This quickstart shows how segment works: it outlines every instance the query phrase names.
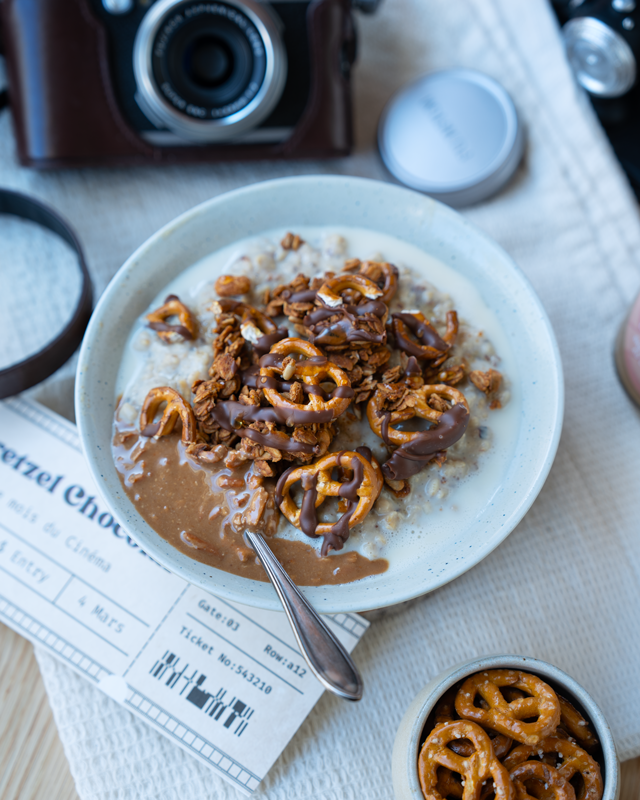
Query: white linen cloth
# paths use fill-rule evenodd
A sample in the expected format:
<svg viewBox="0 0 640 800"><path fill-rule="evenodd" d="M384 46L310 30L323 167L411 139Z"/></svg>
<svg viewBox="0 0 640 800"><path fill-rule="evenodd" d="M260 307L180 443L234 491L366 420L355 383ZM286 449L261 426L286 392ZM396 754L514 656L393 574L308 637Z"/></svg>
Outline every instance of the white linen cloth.
<svg viewBox="0 0 640 800"><path fill-rule="evenodd" d="M635 200L590 107L572 81L551 12L544 0L385 0L376 17L359 19L360 56L355 78L357 148L351 158L336 161L100 170L39 174L17 167L7 114L0 119L0 183L32 193L55 205L75 226L85 246L98 292L132 251L160 226L196 203L237 186L277 176L331 171L386 179L374 148L375 124L386 99L408 80L434 69L458 66L477 68L497 78L512 95L528 129L528 153L513 182L497 197L464 214L500 242L530 278L552 319L564 361L567 395L565 426L557 459L544 489L528 515L502 546L477 567L403 612L374 623L355 653L367 687L363 701L353 706L325 694L258 791L271 799L391 798L390 755L397 726L410 700L429 678L451 664L483 653L521 653L546 659L570 673L592 693L610 721L622 759L640 754L640 694L636 675L640 656L640 447L640 415L617 383L612 360L614 334L640 283L640 227ZM232 798L236 791L40 649L36 653L81 800ZM71 415L71 366L39 391L40 398Z"/></svg>

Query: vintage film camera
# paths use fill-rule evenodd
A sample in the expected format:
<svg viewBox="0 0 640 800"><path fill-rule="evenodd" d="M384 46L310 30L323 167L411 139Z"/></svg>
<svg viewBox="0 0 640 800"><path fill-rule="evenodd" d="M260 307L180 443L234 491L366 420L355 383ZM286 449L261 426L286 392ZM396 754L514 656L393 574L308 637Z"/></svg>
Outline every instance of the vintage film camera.
<svg viewBox="0 0 640 800"><path fill-rule="evenodd" d="M640 198L640 82L638 74L638 59L640 55L640 0L554 0L554 7L562 26L562 34L569 60L578 81L588 93L618 157L636 193Z"/></svg>
<svg viewBox="0 0 640 800"><path fill-rule="evenodd" d="M31 167L50 168L74 166L340 156L348 153L352 142L351 123L350 71L357 50L351 7L373 12L379 0L276 0L270 3L253 0L19 0L0 0L0 12L9 83L9 103L12 111L20 161Z"/></svg>

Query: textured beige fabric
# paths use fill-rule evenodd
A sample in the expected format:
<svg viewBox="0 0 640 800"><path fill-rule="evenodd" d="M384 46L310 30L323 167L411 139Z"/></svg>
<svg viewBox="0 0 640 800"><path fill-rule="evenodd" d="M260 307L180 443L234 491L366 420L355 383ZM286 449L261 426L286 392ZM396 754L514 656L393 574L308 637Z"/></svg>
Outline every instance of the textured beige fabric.
<svg viewBox="0 0 640 800"><path fill-rule="evenodd" d="M81 172L40 175L16 168L6 114L0 121L0 182L31 192L53 203L77 226L100 290L131 251L160 226L194 204L233 187L271 177L322 171L385 178L374 149L375 124L384 102L402 83L431 69L461 65L479 68L499 79L512 94L528 128L529 144L524 164L506 192L465 214L511 252L539 292L557 333L566 373L567 412L559 453L545 488L524 521L499 549L476 568L402 613L375 623L355 652L367 686L364 700L355 707L325 695L259 790L268 798L391 798L390 755L397 724L416 691L441 668L475 655L500 652L522 653L550 660L576 677L597 698L610 722L623 759L640 754L640 695L636 678L640 654L640 455L638 446L640 416L615 380L611 354L615 331L640 282L640 232L636 204L587 103L575 89L562 54L554 21L544 0L385 0L378 16L360 20L361 54L356 76L357 148L353 158L325 163L260 164ZM221 798L234 796L234 790L40 650L38 659L82 800L127 800L131 798ZM69 415L69 368L39 394Z"/></svg>

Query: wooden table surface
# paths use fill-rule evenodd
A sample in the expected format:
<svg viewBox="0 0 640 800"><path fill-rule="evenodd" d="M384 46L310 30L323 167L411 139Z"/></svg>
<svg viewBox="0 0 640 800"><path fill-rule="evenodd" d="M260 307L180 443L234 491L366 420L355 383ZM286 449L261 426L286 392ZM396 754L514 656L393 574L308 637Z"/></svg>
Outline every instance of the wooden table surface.
<svg viewBox="0 0 640 800"><path fill-rule="evenodd" d="M79 800L55 725L31 644L0 623L0 800ZM623 763L621 800L638 800L640 796L640 758Z"/></svg>

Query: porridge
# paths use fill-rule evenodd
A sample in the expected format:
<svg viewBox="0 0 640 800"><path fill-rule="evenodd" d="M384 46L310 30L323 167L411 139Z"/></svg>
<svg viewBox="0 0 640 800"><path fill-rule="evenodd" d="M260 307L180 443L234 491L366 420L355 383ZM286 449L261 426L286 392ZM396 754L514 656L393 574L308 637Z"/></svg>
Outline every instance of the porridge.
<svg viewBox="0 0 640 800"><path fill-rule="evenodd" d="M189 268L165 290L131 334L119 376L113 454L125 490L142 516L161 536L194 559L259 581L267 578L241 535L247 527L261 531L293 579L302 586L345 583L383 572L407 554L406 543L415 545L425 528L442 529L444 519L486 493L494 452L506 448L514 416L509 414L511 362L506 369L492 342L501 333L470 285L457 276L454 295L442 292L446 285L426 280L414 247L404 251L397 240L373 232L305 229L298 234L281 232L241 242ZM455 272L443 266L429 272L442 272L449 284ZM460 298L467 313L458 314Z"/></svg>

